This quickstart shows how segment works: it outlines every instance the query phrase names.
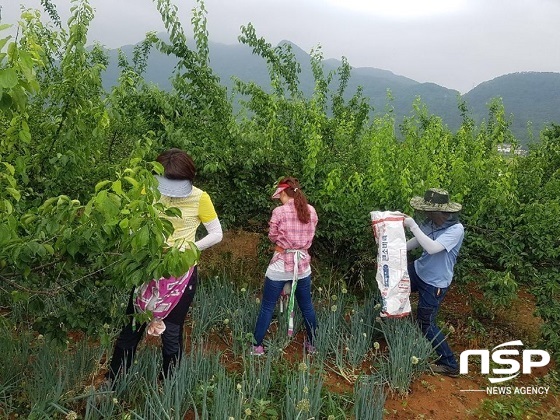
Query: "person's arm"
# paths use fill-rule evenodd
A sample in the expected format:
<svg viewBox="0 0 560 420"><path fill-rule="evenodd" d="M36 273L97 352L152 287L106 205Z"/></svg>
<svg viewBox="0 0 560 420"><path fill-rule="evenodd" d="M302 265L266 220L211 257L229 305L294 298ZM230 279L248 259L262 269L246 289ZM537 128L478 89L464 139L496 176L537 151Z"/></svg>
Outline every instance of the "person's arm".
<svg viewBox="0 0 560 420"><path fill-rule="evenodd" d="M420 245L417 240L416 237L414 237L407 241L406 246L407 251L410 251L419 247Z"/></svg>
<svg viewBox="0 0 560 420"><path fill-rule="evenodd" d="M218 218L216 218L208 222L203 223L207 231L207 235L194 243L200 251L208 248L220 242L223 237L223 233L222 229L221 224Z"/></svg>
<svg viewBox="0 0 560 420"><path fill-rule="evenodd" d="M271 242L275 244L278 238L279 234L279 220L278 211L274 210L272 214L271 218L269 222L269 227L268 236Z"/></svg>
<svg viewBox="0 0 560 420"><path fill-rule="evenodd" d="M205 227L208 234L194 243L200 251L208 248L220 242L223 237L222 227L214 208L213 204L209 196L206 192L203 192L200 199L198 213L199 218Z"/></svg>
<svg viewBox="0 0 560 420"><path fill-rule="evenodd" d="M439 242L428 237L420 228L413 218L407 216L404 221L404 226L408 228L414 236L418 244L429 254L435 254L444 250L445 249L444 245ZM409 250L409 245L407 241L407 250Z"/></svg>

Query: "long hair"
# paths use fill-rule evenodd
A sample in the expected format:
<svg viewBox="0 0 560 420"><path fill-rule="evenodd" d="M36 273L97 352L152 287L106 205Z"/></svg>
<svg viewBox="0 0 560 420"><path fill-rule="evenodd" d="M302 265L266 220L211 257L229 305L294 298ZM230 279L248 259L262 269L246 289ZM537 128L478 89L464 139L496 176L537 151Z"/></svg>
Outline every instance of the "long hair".
<svg viewBox="0 0 560 420"><path fill-rule="evenodd" d="M308 207L308 203L307 199L305 195L301 190L299 182L296 178L292 177L286 177L280 180L279 184L285 183L290 186L284 190L289 197L294 199L294 203L297 213L298 219L303 223L310 223L310 212Z"/></svg>

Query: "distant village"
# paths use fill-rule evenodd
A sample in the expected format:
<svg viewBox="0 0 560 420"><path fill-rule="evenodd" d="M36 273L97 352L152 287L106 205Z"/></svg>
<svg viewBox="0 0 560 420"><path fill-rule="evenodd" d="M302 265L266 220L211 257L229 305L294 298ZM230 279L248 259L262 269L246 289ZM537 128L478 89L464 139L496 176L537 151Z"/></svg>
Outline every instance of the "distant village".
<svg viewBox="0 0 560 420"><path fill-rule="evenodd" d="M497 151L505 155L509 155L513 154L516 155L523 156L527 155L528 151L522 147L520 146L515 146L510 143L504 143L497 145Z"/></svg>

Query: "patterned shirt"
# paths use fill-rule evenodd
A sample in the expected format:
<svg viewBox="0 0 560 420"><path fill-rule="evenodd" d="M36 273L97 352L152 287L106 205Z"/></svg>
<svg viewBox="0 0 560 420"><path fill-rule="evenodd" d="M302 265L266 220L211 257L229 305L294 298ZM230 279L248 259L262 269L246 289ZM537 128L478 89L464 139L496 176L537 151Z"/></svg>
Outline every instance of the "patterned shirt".
<svg viewBox="0 0 560 420"><path fill-rule="evenodd" d="M286 250L302 250L305 257L299 260L298 269L298 275L310 270L310 257L307 251L311 246L318 220L316 212L313 206L309 205L310 219L309 223L303 223L299 221L293 198L289 201L273 210L271 218L269 222L269 230L268 237L274 244ZM275 252L270 262L270 266L281 260L284 262L284 268L285 272L294 272L294 252L283 252Z"/></svg>

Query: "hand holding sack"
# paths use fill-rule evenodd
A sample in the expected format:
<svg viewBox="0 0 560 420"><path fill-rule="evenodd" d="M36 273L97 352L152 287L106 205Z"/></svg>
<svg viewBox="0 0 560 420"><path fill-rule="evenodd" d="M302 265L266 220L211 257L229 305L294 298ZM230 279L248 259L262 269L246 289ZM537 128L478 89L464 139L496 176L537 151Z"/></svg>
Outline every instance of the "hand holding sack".
<svg viewBox="0 0 560 420"><path fill-rule="evenodd" d="M410 230L414 229L413 228L418 226L416 222L412 217L406 216L404 218L404 223L403 221L404 226Z"/></svg>

